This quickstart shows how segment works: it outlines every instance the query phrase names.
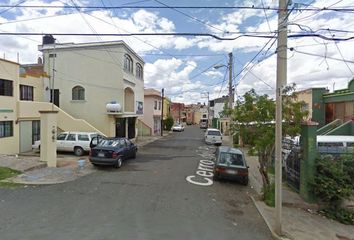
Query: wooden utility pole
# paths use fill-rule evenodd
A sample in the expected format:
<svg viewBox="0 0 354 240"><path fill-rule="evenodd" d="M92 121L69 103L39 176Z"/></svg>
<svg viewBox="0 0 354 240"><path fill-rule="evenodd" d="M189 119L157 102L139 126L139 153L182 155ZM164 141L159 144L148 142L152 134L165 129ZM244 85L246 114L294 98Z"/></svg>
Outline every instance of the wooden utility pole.
<svg viewBox="0 0 354 240"><path fill-rule="evenodd" d="M231 130L232 126L232 118L233 100L233 96L232 81L233 75L232 77L233 69L233 54L231 51L229 54L229 62L228 66L229 70L229 107L230 111L229 122L229 128L230 144L232 148L233 146L233 134Z"/></svg>

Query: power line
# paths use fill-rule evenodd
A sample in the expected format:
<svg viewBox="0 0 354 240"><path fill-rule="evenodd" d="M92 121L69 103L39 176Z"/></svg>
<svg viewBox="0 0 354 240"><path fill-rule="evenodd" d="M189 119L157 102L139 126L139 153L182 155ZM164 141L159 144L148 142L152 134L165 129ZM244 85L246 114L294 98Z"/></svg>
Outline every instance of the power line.
<svg viewBox="0 0 354 240"><path fill-rule="evenodd" d="M123 34L115 33L56 33L22 32L2 32L0 35L24 36L41 36L45 35L62 36L82 36L86 37L99 36L103 37L112 36L122 36L120 37L129 36L182 36L205 37L211 37L221 41L226 40L233 41L231 40L236 40L242 37L260 38L273 39L277 36L262 35L242 34L238 36L234 37L220 37L214 34L206 33L196 33L186 32L176 33L172 32L160 33L121 33ZM328 37L321 34L311 34L305 33L307 34L298 34L288 35L288 38L314 37L317 37L325 40L334 41L346 41L354 39L354 36L340 38L336 37Z"/></svg>
<svg viewBox="0 0 354 240"><path fill-rule="evenodd" d="M23 1L19 1L18 3L11 7L9 7L6 9L0 12L0 15L16 7L17 7L21 4L25 3L27 0L21 0Z"/></svg>
<svg viewBox="0 0 354 240"><path fill-rule="evenodd" d="M254 6L142 6L144 5L138 6L133 6L108 6L104 7L100 6L77 6L81 9L166 9L170 8L179 9L229 9L252 10L258 10L275 11L279 11L280 9L276 7L266 7L266 8ZM318 8L301 8L297 7L292 10L299 11L310 11L314 12L327 11L350 12L354 12L354 8L352 6L344 7L337 8L328 7ZM54 8L73 9L77 7L71 6L45 5L0 5L0 8L10 8L8 7L17 8L38 8L42 9L47 8Z"/></svg>
<svg viewBox="0 0 354 240"><path fill-rule="evenodd" d="M216 27L210 24L208 24L208 23L197 18L183 12L177 9L167 5L157 0L153 0L156 2L177 12L181 14L198 22L209 27L217 30L222 32L226 32L224 30Z"/></svg>
<svg viewBox="0 0 354 240"><path fill-rule="evenodd" d="M354 61L350 60L343 59L331 57L321 55L312 53L305 52L294 49L296 48L291 47L289 48L287 48L291 51L292 51L303 54L311 56L320 57L329 59L343 62L350 63L354 63Z"/></svg>

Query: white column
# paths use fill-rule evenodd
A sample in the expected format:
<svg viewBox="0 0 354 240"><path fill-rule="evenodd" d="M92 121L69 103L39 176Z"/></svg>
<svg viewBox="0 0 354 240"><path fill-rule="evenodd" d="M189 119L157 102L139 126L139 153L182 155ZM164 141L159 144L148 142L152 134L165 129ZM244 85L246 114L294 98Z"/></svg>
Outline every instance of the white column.
<svg viewBox="0 0 354 240"><path fill-rule="evenodd" d="M56 141L57 133L57 115L58 111L39 111L40 115L41 123L41 135L40 156L40 160L44 162L47 162L47 166L50 167L57 167L57 144L56 146L57 139Z"/></svg>

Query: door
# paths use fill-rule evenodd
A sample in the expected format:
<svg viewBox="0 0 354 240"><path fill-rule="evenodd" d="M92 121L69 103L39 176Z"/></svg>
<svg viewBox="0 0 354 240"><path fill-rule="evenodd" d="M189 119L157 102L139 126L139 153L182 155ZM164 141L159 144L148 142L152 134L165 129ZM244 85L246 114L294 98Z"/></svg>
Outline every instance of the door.
<svg viewBox="0 0 354 240"><path fill-rule="evenodd" d="M61 133L63 134L59 134L57 137L57 150L59 151L63 151L64 149L64 143L66 138L68 134L66 133Z"/></svg>
<svg viewBox="0 0 354 240"><path fill-rule="evenodd" d="M59 89L54 89L54 103L58 108L59 106ZM53 98L53 92L51 89L51 94L50 101L53 102L52 100Z"/></svg>
<svg viewBox="0 0 354 240"><path fill-rule="evenodd" d="M20 151L21 153L31 151L32 149L32 121L21 121L20 124Z"/></svg>
<svg viewBox="0 0 354 240"><path fill-rule="evenodd" d="M117 118L116 121L116 137L126 137L126 118Z"/></svg>
<svg viewBox="0 0 354 240"><path fill-rule="evenodd" d="M78 135L76 134L68 134L68 135L65 141L63 141L63 150L65 151L69 151L69 152L73 151L75 146L77 142L76 136Z"/></svg>
<svg viewBox="0 0 354 240"><path fill-rule="evenodd" d="M132 117L128 118L128 138L130 139L135 138L135 122L136 118L135 117Z"/></svg>

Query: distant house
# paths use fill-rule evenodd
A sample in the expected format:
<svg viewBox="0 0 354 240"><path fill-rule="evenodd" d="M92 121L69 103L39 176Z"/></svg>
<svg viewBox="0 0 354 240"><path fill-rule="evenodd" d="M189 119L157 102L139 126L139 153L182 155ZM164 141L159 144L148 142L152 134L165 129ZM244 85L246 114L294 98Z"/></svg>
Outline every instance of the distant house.
<svg viewBox="0 0 354 240"><path fill-rule="evenodd" d="M171 114L175 122L180 122L178 123L186 122L187 116L185 109L185 104L181 103L176 103L172 102L171 105Z"/></svg>
<svg viewBox="0 0 354 240"><path fill-rule="evenodd" d="M145 89L144 92L144 102L145 106L143 118L143 122L151 129L151 135L160 135L161 133L161 124L162 104L162 100L161 93L158 91L154 89Z"/></svg>

